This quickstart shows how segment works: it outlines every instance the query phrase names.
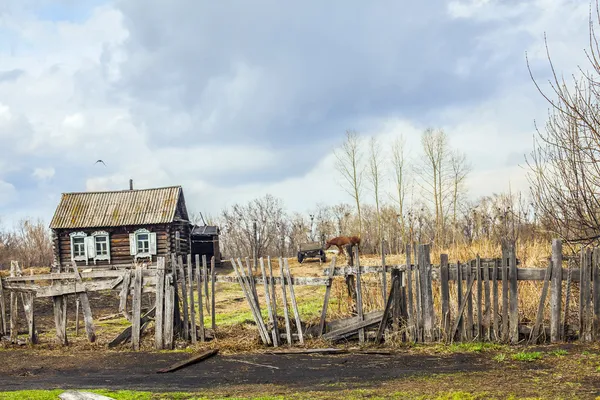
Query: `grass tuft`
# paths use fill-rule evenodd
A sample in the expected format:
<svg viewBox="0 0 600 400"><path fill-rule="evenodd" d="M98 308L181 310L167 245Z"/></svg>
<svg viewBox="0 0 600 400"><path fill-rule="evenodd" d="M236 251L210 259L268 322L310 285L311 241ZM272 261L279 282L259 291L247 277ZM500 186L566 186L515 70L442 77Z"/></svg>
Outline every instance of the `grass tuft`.
<svg viewBox="0 0 600 400"><path fill-rule="evenodd" d="M512 359L517 361L532 362L537 360L542 359L542 353L540 352L528 352L522 351L520 352L512 355Z"/></svg>

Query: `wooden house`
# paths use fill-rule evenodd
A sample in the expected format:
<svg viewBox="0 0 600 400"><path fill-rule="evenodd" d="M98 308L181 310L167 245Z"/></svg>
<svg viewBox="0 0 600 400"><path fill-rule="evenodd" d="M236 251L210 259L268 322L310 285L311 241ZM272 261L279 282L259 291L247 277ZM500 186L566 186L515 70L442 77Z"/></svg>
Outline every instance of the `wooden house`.
<svg viewBox="0 0 600 400"><path fill-rule="evenodd" d="M65 272L74 262L79 266L105 266L124 267L136 261L156 262L156 256L168 256L173 253L177 255L186 255L191 251L190 234L191 228L182 188L178 186L138 190L134 190L131 185L130 190L97 192L63 193L50 225L52 231L55 267Z"/></svg>
<svg viewBox="0 0 600 400"><path fill-rule="evenodd" d="M219 244L219 236L220 232L218 226L208 225L193 225L191 232L191 246L192 254L206 255L208 260L214 255L217 266L221 261L221 256Z"/></svg>

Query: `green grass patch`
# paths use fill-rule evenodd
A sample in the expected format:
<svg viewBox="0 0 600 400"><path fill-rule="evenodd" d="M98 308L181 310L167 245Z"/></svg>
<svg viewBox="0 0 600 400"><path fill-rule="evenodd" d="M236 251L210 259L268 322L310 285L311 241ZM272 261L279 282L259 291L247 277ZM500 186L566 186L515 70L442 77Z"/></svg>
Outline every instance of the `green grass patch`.
<svg viewBox="0 0 600 400"><path fill-rule="evenodd" d="M549 354L555 356L560 357L564 357L562 356L568 355L568 351L567 351L563 349L559 349L549 352Z"/></svg>
<svg viewBox="0 0 600 400"><path fill-rule="evenodd" d="M488 351L495 351L499 350L504 349L504 346L496 343L476 342L466 342L464 343L454 343L449 345L441 344L436 346L436 351L444 353L478 353Z"/></svg>
<svg viewBox="0 0 600 400"><path fill-rule="evenodd" d="M493 360L500 363L505 361L506 359L506 354L502 353L500 353L493 357Z"/></svg>
<svg viewBox="0 0 600 400"><path fill-rule="evenodd" d="M542 353L540 352L528 352L522 351L520 352L512 355L512 359L517 361L532 362L538 360L542 358Z"/></svg>

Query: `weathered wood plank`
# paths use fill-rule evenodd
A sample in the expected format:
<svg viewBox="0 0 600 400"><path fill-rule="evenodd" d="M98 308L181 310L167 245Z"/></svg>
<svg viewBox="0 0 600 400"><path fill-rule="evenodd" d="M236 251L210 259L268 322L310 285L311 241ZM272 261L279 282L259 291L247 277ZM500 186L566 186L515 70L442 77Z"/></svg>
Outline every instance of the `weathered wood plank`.
<svg viewBox="0 0 600 400"><path fill-rule="evenodd" d="M385 253L384 240L382 239L380 245L381 253L382 267L381 272L382 278L381 276L382 282L382 295L383 303L385 304L387 296L387 279L386 270Z"/></svg>
<svg viewBox="0 0 600 400"><path fill-rule="evenodd" d="M483 335L484 330L483 325L483 312L482 308L483 292L482 269L481 261L479 254L477 254L475 264L475 269L477 285L477 294L476 298L477 306L477 323L476 334L479 341L483 341L484 338Z"/></svg>
<svg viewBox="0 0 600 400"><path fill-rule="evenodd" d="M297 330L299 342L302 346L304 343L303 330L301 322L301 319L298 308L293 283L289 287L290 293L290 297L294 313L295 321L297 326ZM284 263L286 274L286 276L290 282L292 282L288 259L284 259Z"/></svg>
<svg viewBox="0 0 600 400"><path fill-rule="evenodd" d="M450 300L449 286L448 275L448 254L441 254L440 259L440 274L441 292L442 330L444 340L448 340L448 337L450 329L450 306L449 308Z"/></svg>
<svg viewBox="0 0 600 400"><path fill-rule="evenodd" d="M456 270L457 276L456 284L457 288L457 312L456 317L455 324L457 324L457 328L452 330L451 334L451 338L454 338L457 333L456 340L464 340L465 338L464 323L463 319L459 314L460 311L466 303L465 299L463 297L463 270L460 266L460 261L458 261Z"/></svg>
<svg viewBox="0 0 600 400"><path fill-rule="evenodd" d="M216 273L215 258L213 255L211 258L211 325L213 332L213 336L216 331L216 286L215 281Z"/></svg>
<svg viewBox="0 0 600 400"><path fill-rule="evenodd" d="M269 340L268 336L265 336L265 332L263 329L263 323L262 318L260 314L256 309L256 303L253 297L252 289L245 279L242 262L238 258L239 266L236 263L234 259L231 260L235 272L238 277L243 292L245 296L258 329L259 334L264 345L268 345L270 340Z"/></svg>
<svg viewBox="0 0 600 400"><path fill-rule="evenodd" d="M282 303L284 315L286 333L286 337L288 345L291 346L292 344L292 337L288 306L287 300L286 289L286 281L284 273L283 258L281 257L279 258L280 276L280 283L282 290Z"/></svg>
<svg viewBox="0 0 600 400"><path fill-rule="evenodd" d="M331 266L328 270L328 284L327 283L324 299L320 320L319 327L319 336L322 336L324 334L325 328L326 317L328 306L333 278L331 275L333 270L335 270L336 258L337 257L333 256Z"/></svg>
<svg viewBox="0 0 600 400"><path fill-rule="evenodd" d="M217 349L213 349L205 351L198 355L186 360L176 363L169 367L157 370L157 373L167 373L176 371L190 365L192 365L209 358L217 354L219 350Z"/></svg>
<svg viewBox="0 0 600 400"><path fill-rule="evenodd" d="M192 260L192 254L187 254L187 262L188 284L189 296L190 318L190 332L191 344L197 344L197 335L196 314L195 309L194 286L194 278Z"/></svg>
<svg viewBox="0 0 600 400"><path fill-rule="evenodd" d="M273 326L277 324L277 322L274 318L273 310L269 288L267 281L267 277L266 270L263 257L259 258L260 269L263 279L263 285L265 296L265 303L266 303L269 322ZM273 341L274 347L278 347L278 338L273 334Z"/></svg>
<svg viewBox="0 0 600 400"><path fill-rule="evenodd" d="M432 279L431 274L432 270L432 266L430 262L430 245L420 245L419 268L422 273L421 281L422 285L423 313L424 319L423 323L424 333L424 341L429 342L435 340L435 319L433 301Z"/></svg>
<svg viewBox="0 0 600 400"><path fill-rule="evenodd" d="M164 347L164 328L165 316L164 312L165 306L165 257L158 257L157 264L156 296L155 301L155 348L161 351Z"/></svg>
<svg viewBox="0 0 600 400"><path fill-rule="evenodd" d="M499 263L501 266L500 260L495 260L493 264L492 277L492 286L493 308L493 336L495 340L500 340L501 337L499 331L499 319L500 311L499 307L498 286L498 269Z"/></svg>
<svg viewBox="0 0 600 400"><path fill-rule="evenodd" d="M510 342L515 345L519 343L519 332L518 327L519 323L518 306L518 287L517 276L516 255L515 242L510 242L508 248L509 276L510 284L509 282L510 296Z"/></svg>
<svg viewBox="0 0 600 400"><path fill-rule="evenodd" d="M275 281L272 279L273 275L272 261L270 255L267 259L267 264L269 271L269 279L270 289L269 294L271 297L272 308L274 323L272 330L273 342L278 345L281 343L280 339L280 335L278 325L277 302L276 290L275 285Z"/></svg>
<svg viewBox="0 0 600 400"><path fill-rule="evenodd" d="M450 337L454 337L461 323L467 302L465 300L460 306L457 313L457 317L455 321L455 323L452 329ZM465 296L466 299L468 296L471 292L475 281L472 279L468 283L468 287Z"/></svg>
<svg viewBox="0 0 600 400"><path fill-rule="evenodd" d="M358 246L356 246L352 249L354 256L353 255L354 261L357 271L355 285L356 283L356 307L358 315L359 320L363 321L364 317L363 313L362 290L362 277L359 265L359 257ZM359 338L359 342L362 344L365 340L365 332L364 328L360 328L358 332Z"/></svg>
<svg viewBox="0 0 600 400"><path fill-rule="evenodd" d="M131 271L127 270L128 271L122 272L123 280L122 285L119 297L120 301L119 306L119 312L131 323L131 314L127 310L127 301L130 288L131 278Z"/></svg>
<svg viewBox="0 0 600 400"><path fill-rule="evenodd" d="M184 340L189 340L190 336L189 325L189 310L187 290L187 280L185 272L183 265L183 259L181 255L177 259L177 265L180 279L181 283L181 287L183 311L183 327L182 334Z"/></svg>
<svg viewBox="0 0 600 400"><path fill-rule="evenodd" d="M490 274L489 265L486 264L483 269L483 276L484 284L483 282L484 290L484 336L485 340L490 341L492 338L491 330L492 328L491 317L492 313L490 293L490 284L489 282L490 278Z"/></svg>
<svg viewBox="0 0 600 400"><path fill-rule="evenodd" d="M502 246L502 313L502 342L508 342L509 338L509 295L508 272L508 250L505 242Z"/></svg>
<svg viewBox="0 0 600 400"><path fill-rule="evenodd" d="M592 272L593 292L593 312L594 316L593 323L593 339L596 341L600 340L600 264L600 249L595 247L593 254Z"/></svg>
<svg viewBox="0 0 600 400"><path fill-rule="evenodd" d="M9 329L8 328L6 316L6 306L3 285L3 278L0 278L0 334L2 335L6 335Z"/></svg>
<svg viewBox="0 0 600 400"><path fill-rule="evenodd" d="M131 335L132 347L136 351L140 349L140 340L141 318L141 304L142 296L141 283L142 279L141 272L141 268L137 267L134 273L134 287L132 295L132 331Z"/></svg>
<svg viewBox="0 0 600 400"><path fill-rule="evenodd" d="M198 295L199 324L200 336L200 341L203 342L206 340L204 317L203 298L202 267L200 263L200 258L199 254L195 254L196 270L196 283ZM203 256L203 263L205 260L205 256Z"/></svg>
<svg viewBox="0 0 600 400"><path fill-rule="evenodd" d="M537 343L542 325L543 321L543 315L545 304L546 299L548 291L550 279L552 272L552 262L550 262L546 271L546 276L543 284L542 291L540 298L540 303L539 303L535 322L530 334L529 339L529 344L533 344Z"/></svg>
<svg viewBox="0 0 600 400"><path fill-rule="evenodd" d="M562 291L562 243L560 239L552 239L552 257L553 271L551 279L551 296L550 300L551 318L550 335L552 344L558 342L562 339L561 330L562 332L561 313Z"/></svg>
<svg viewBox="0 0 600 400"><path fill-rule="evenodd" d="M84 321L86 333L89 341L93 343L96 339L95 330L93 323L93 318L88 296L86 292L78 293L79 301L80 301L84 317ZM79 274L77 265L73 262L73 269L78 282L77 283L81 284L82 282L81 276Z"/></svg>
<svg viewBox="0 0 600 400"><path fill-rule="evenodd" d="M64 345L64 346L68 345L68 341L66 333L66 315L67 307L66 296L54 296L53 299L53 307L55 324L56 334L59 344Z"/></svg>
<svg viewBox="0 0 600 400"><path fill-rule="evenodd" d="M473 313L473 291L470 291L465 297L467 307L466 326L466 339L470 342L473 338L473 330L474 326ZM466 265L466 281L468 282L475 281L475 277L473 274L473 262L468 262Z"/></svg>
<svg viewBox="0 0 600 400"><path fill-rule="evenodd" d="M164 327L164 334L163 336L165 349L172 349L174 342L175 309L175 280L173 273L165 275L165 294Z"/></svg>
<svg viewBox="0 0 600 400"><path fill-rule="evenodd" d="M408 328L407 332L410 341L414 340L415 336L414 331L415 326L415 322L413 300L413 274L411 260L411 248L410 244L406 244L406 263L407 283L408 317Z"/></svg>
<svg viewBox="0 0 600 400"><path fill-rule="evenodd" d="M387 323L390 317L393 303L396 296L395 290L397 278L392 281L392 287L389 295L387 299L382 319L379 325L375 340L376 345L382 343L384 331L387 325Z"/></svg>

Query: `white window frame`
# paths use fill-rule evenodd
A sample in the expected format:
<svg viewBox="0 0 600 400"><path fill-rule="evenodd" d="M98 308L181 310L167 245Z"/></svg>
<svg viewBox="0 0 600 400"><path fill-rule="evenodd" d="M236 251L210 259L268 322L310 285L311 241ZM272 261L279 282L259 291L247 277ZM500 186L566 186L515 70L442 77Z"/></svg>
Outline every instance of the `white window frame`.
<svg viewBox="0 0 600 400"><path fill-rule="evenodd" d="M87 233L79 231L81 232L73 232L69 234L70 238L71 257L72 261L85 261L87 265L88 258L88 254L87 245L88 245L87 238L88 237ZM74 239L76 238L83 238L83 245L84 253L83 255L75 256L75 252Z"/></svg>
<svg viewBox="0 0 600 400"><path fill-rule="evenodd" d="M150 231L144 228L140 228L130 235L130 246L135 246L131 249L131 254L135 256L135 258L152 258L152 255L156 255L157 253L156 233ZM138 246L139 235L143 235L141 234L148 235L148 252L140 252Z"/></svg>
<svg viewBox="0 0 600 400"><path fill-rule="evenodd" d="M94 261L105 260L110 263L111 258L110 237L109 233L105 231L97 231L92 233L94 253ZM97 252L97 239L102 237L106 239L106 246L107 254L103 255L99 255Z"/></svg>

